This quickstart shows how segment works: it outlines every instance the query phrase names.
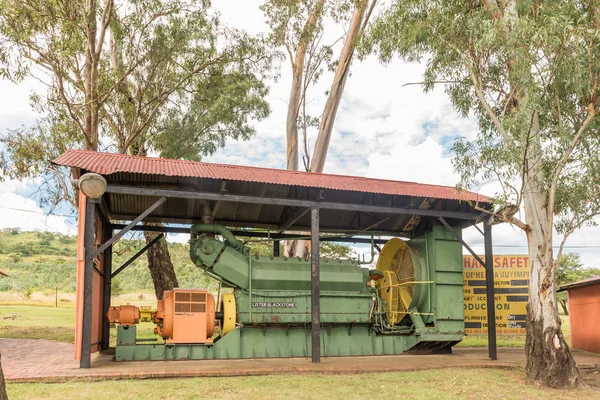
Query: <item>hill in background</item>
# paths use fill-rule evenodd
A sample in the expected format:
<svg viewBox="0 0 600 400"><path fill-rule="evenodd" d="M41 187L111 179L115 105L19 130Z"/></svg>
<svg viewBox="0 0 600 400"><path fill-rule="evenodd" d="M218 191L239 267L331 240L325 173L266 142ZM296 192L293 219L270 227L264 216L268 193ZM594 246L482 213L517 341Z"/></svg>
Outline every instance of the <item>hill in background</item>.
<svg viewBox="0 0 600 400"><path fill-rule="evenodd" d="M11 276L7 278L0 275L0 291L17 291L27 297L33 292L44 291L75 292L76 278L76 237L48 232L22 232L17 229L5 229L0 231L0 270ZM188 249L182 243L168 243L169 249L180 286L191 288L204 288L216 291L217 283L204 275L203 271L191 262ZM140 292L153 293L154 289L150 274L147 267L147 259L145 253L117 276L113 281L113 294ZM140 240L129 240L123 239L114 246L113 259L113 271L143 247L145 243L139 234Z"/></svg>
<svg viewBox="0 0 600 400"><path fill-rule="evenodd" d="M74 293L76 285L76 237L50 232L22 232L18 229L0 229L0 270L11 276L7 278L0 275L0 291L17 291L27 299L33 292L56 291L63 293ZM203 288L216 293L217 282L207 277L201 269L193 264L189 256L189 246L178 243L167 243L180 287L189 288ZM153 283L147 267L147 258L145 253L113 279L112 288L113 295L124 293L154 293ZM146 244L139 232L138 239L122 239L113 246L113 272ZM347 259L356 256L349 246L332 242L321 242L321 257L337 259ZM252 255L270 255L272 251L272 242L251 242Z"/></svg>

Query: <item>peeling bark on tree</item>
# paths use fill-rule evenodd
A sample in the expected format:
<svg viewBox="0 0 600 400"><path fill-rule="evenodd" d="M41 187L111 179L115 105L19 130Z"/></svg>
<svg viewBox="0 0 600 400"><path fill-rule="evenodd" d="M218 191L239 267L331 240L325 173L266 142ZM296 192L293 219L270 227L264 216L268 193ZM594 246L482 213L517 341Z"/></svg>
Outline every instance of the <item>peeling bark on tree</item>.
<svg viewBox="0 0 600 400"><path fill-rule="evenodd" d="M148 265L154 285L156 295L159 300L163 298L163 292L166 290L171 290L179 286L171 260L166 240L164 237L147 250ZM144 236L147 244L159 234L154 232L144 232Z"/></svg>
<svg viewBox="0 0 600 400"><path fill-rule="evenodd" d="M543 175L537 155L541 154L541 147L539 140L538 129L534 129L530 135L536 142L530 147L531 155L527 160L528 170L524 200L526 221L528 226L527 236L530 259L529 299L527 307L527 325L526 346L527 360L526 369L528 378L535 383L554 388L573 388L579 386L581 381L579 371L561 332L561 322L555 302L555 272L557 266L553 259L551 233L553 215L547 208L547 196L535 187Z"/></svg>

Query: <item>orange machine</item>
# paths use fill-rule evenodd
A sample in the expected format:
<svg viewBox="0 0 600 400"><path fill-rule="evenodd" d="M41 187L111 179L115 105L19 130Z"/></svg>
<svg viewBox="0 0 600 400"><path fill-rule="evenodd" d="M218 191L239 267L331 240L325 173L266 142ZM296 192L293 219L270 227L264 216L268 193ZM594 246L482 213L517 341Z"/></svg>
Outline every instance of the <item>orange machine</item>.
<svg viewBox="0 0 600 400"><path fill-rule="evenodd" d="M215 304L214 297L205 290L197 289L175 289L171 291L164 291L163 300L158 300L157 311L152 314L152 321L156 324L155 333L163 337L166 343L172 344L195 343L211 343L215 325ZM125 325L138 324L140 317L140 310L137 306L126 305L128 306L111 307L107 315L110 322Z"/></svg>
<svg viewBox="0 0 600 400"><path fill-rule="evenodd" d="M110 307L107 316L110 323L115 323L121 325L134 325L138 323L141 315L140 310L137 306L127 305L115 307Z"/></svg>

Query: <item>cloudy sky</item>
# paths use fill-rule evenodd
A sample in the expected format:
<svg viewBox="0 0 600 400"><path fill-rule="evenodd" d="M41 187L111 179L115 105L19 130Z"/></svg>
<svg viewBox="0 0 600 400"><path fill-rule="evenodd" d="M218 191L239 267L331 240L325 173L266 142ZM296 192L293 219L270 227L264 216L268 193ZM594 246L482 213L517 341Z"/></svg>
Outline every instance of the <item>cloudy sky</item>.
<svg viewBox="0 0 600 400"><path fill-rule="evenodd" d="M475 121L461 118L453 109L441 87L425 95L418 85L402 86L408 82L420 82L424 67L420 64L410 64L396 61L386 66L380 64L373 56L363 61L354 63L344 93L337 116L324 172L454 186L459 181L452 169L450 149L455 137L473 138L478 130ZM232 141L205 161L279 168L285 168L285 121L288 95L291 82L288 60L281 65L281 75L271 86L269 100L272 110L270 117L255 124L258 134L247 142ZM0 184L0 228L19 227L25 230L39 229L74 234L76 219L66 214L48 216L37 206L34 195L36 182L6 181ZM35 117L29 108L29 95L36 86L35 81L27 81L18 86L0 80L0 130L31 124ZM267 32L263 16L258 8L260 1L233 2L222 0L213 2L226 24L257 34ZM569 251L580 253L585 265L600 267L600 228L585 228L573 235L567 243ZM505 225L493 227L495 253L518 254L526 252L526 237L517 229ZM328 74L309 93L309 112L320 116L331 80ZM481 235L473 228L465 231L465 238L479 252L483 252ZM499 185L492 183L481 187L478 191L487 195L494 195ZM186 235L175 235L171 240L186 241ZM331 27L332 37L340 32L341 27ZM314 143L314 136L310 141L311 148Z"/></svg>

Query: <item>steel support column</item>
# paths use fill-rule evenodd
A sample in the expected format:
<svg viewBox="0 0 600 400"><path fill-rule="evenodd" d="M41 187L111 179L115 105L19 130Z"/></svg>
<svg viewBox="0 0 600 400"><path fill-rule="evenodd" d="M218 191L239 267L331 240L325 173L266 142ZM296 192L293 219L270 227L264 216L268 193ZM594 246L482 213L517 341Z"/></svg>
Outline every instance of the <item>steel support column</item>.
<svg viewBox="0 0 600 400"><path fill-rule="evenodd" d="M96 205L92 199L87 198L86 203L86 207L84 233L84 249L85 259L83 289L83 305L82 332L81 349L80 368L90 368L91 364L91 337L92 315L92 285L94 262L94 258L89 256L94 255L95 237L96 230L95 227L95 209Z"/></svg>
<svg viewBox="0 0 600 400"><path fill-rule="evenodd" d="M489 358L493 360L497 359L496 325L495 300L495 291L494 276L493 257L492 234L492 229L487 220L484 223L484 241L486 274L486 287L487 309L488 333L488 342Z"/></svg>
<svg viewBox="0 0 600 400"><path fill-rule="evenodd" d="M275 257L279 257L280 255L280 241L278 240L274 240L273 243L273 256Z"/></svg>
<svg viewBox="0 0 600 400"><path fill-rule="evenodd" d="M111 291L112 277L111 273L112 269L112 246L111 244L103 254L103 300L102 323L102 335L101 350L104 351L109 348L110 332L110 324L107 317L107 314L111 304ZM113 234L113 230L109 221L106 218L103 222L103 242L109 240Z"/></svg>
<svg viewBox="0 0 600 400"><path fill-rule="evenodd" d="M311 313L312 351L312 363L320 363L320 290L319 237L319 207L312 207L311 210Z"/></svg>

